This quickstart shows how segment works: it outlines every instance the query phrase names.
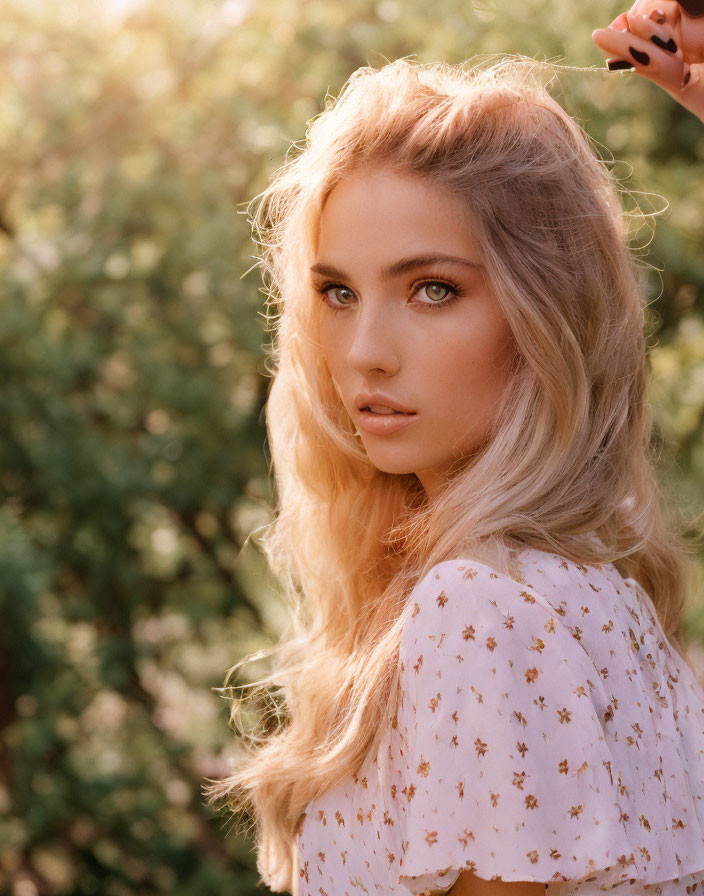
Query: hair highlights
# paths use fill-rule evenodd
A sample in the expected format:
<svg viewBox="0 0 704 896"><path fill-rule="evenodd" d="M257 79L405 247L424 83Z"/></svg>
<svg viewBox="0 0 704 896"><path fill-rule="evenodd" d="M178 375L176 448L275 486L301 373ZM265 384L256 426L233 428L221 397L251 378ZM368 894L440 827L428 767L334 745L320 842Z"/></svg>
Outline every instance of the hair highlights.
<svg viewBox="0 0 704 896"><path fill-rule="evenodd" d="M272 891L296 890L293 839L307 803L356 772L395 713L398 653L405 601L415 582L436 563L458 556L473 557L520 577L520 549L530 545L587 564L614 562L623 575L637 579L651 595L666 632L675 642L686 594L687 546L666 524L651 454L651 419L646 397L648 361L644 332L644 279L627 246L618 185L582 129L549 94L532 59L511 57L486 66L419 65L400 60L378 69L360 68L310 125L305 146L293 153L250 209L272 312L272 384L266 415L276 487L276 517L260 542L291 603L292 632L268 653L276 658L272 673L249 686L264 702L278 698L286 712L274 712L261 702L263 729L245 733L242 700L233 700L232 722L247 747L234 773L206 788L211 801L224 800L234 812L249 808L257 826L258 870ZM357 168L377 164L428 179L463 202L472 235L518 346L512 381L481 452L458 461L439 494L429 502L415 474L389 475L372 466L327 372L317 341L317 309L309 279L322 203L336 183Z"/></svg>

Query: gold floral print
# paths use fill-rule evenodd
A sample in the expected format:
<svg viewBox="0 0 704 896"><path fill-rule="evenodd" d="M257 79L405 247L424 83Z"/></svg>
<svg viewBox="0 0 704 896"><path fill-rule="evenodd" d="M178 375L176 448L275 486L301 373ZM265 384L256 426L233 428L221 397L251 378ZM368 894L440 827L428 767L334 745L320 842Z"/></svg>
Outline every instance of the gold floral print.
<svg viewBox="0 0 704 896"><path fill-rule="evenodd" d="M359 773L308 806L297 836L299 896L416 896L449 892L463 869L488 879L545 881L547 896L596 896L612 889L623 896L704 896L704 693L663 633L650 598L636 581L622 578L613 565L589 567L543 551L527 549L521 576L514 579L477 561L457 560L437 564L416 586L408 599L399 662L399 702L385 736Z"/></svg>

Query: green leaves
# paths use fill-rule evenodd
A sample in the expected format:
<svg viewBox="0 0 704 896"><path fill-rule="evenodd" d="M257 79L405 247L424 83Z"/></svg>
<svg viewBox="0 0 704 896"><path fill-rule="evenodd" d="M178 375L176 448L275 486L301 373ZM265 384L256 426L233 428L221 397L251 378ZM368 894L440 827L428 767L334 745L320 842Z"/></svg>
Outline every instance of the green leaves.
<svg viewBox="0 0 704 896"><path fill-rule="evenodd" d="M226 834L227 826L201 800L202 777L223 775L233 754L226 706L215 693L230 666L245 654L278 638L287 621L258 551L244 540L268 519L270 496L262 412L268 384L263 365L263 299L243 210L321 108L326 91L336 94L355 67L401 56L457 62L479 55L520 52L595 71L563 71L554 93L604 149L633 170L626 185L645 212L669 203L649 250L653 310L659 333L653 356L655 416L666 443L662 474L674 478L694 509L702 507L702 356L704 199L700 174L704 141L701 125L649 82L607 74L589 35L620 11L611 4L467 3L328 2L179 0L175 2L28 4L15 0L2 9L0 115L0 619L0 878L3 893L22 883L22 894L215 896L254 893L258 878L250 845Z"/></svg>

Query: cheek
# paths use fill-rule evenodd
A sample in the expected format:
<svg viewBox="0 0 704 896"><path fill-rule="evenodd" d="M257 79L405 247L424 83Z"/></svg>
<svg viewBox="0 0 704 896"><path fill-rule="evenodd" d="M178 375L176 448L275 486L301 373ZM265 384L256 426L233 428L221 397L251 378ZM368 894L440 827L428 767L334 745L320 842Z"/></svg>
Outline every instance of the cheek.
<svg viewBox="0 0 704 896"><path fill-rule="evenodd" d="M464 338L448 341L440 355L440 362L444 370L444 377L459 385L462 382L476 386L482 385L486 387L500 384L506 379L514 350L513 335L508 327L498 324L495 327L478 332L470 339Z"/></svg>
<svg viewBox="0 0 704 896"><path fill-rule="evenodd" d="M321 353L331 370L334 360L339 354L334 343L333 334L333 330L328 324L324 316L321 316L319 324L319 344Z"/></svg>
<svg viewBox="0 0 704 896"><path fill-rule="evenodd" d="M321 322L319 333L319 344L321 355L334 389L340 399L343 400L341 387L345 380L345 354L339 337L335 337L335 328Z"/></svg>
<svg viewBox="0 0 704 896"><path fill-rule="evenodd" d="M438 384L447 403L453 405L457 412L468 414L479 413L493 406L503 391L509 379L515 345L512 334L505 328L498 328L494 333L486 333L471 340L464 339L448 342L438 357Z"/></svg>

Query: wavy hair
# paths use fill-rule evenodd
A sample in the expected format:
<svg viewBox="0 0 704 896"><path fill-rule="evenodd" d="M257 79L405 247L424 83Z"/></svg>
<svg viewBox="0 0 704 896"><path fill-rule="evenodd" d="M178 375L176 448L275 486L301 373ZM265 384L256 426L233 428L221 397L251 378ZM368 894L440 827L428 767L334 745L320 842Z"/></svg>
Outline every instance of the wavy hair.
<svg viewBox="0 0 704 896"><path fill-rule="evenodd" d="M291 608L291 626L276 646L240 661L227 678L248 661L273 654L272 674L248 685L259 728L244 729L245 700L233 697L231 721L241 745L236 771L204 788L211 803L224 801L235 815L246 808L257 829L257 868L270 890L296 892L295 838L307 804L356 772L396 713L398 655L406 601L415 583L436 563L456 557L475 558L520 579L520 551L528 545L585 564L613 563L622 575L634 578L649 592L667 635L682 654L678 636L688 588L690 553L684 534L666 521L655 464L646 387L649 369L645 309L646 279L629 245L619 184L583 129L548 93L535 60L513 55L488 64L418 64L404 60L354 71L337 98L326 97L325 109L309 123L305 146L295 146L264 192L251 201L250 218L258 243L273 336L269 351L273 379L265 412L275 483L275 514L260 543ZM321 208L335 184L362 166L377 165L425 178L463 202L482 261L519 347L512 377L482 450L457 462L430 501L415 474L388 474L371 464L329 375L318 342L318 310L310 280Z"/></svg>

